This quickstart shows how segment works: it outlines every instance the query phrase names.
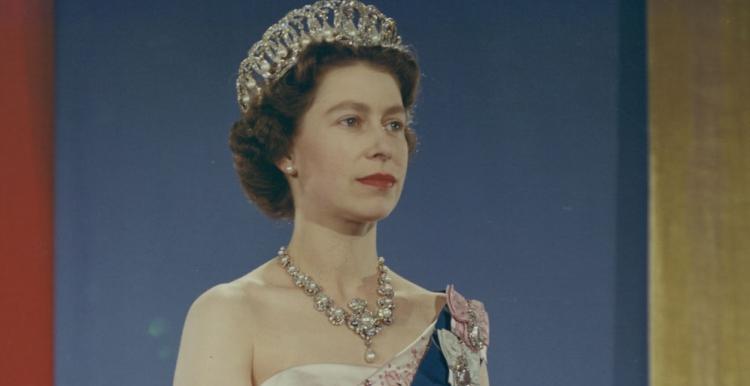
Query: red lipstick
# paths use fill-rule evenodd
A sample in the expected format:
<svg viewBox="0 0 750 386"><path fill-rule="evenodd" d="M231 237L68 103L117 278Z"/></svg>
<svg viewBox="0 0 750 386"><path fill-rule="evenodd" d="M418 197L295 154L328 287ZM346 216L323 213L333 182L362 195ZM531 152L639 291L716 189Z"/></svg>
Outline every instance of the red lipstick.
<svg viewBox="0 0 750 386"><path fill-rule="evenodd" d="M361 178L356 179L360 182L364 184L386 189L392 187L396 182L396 178L390 174L384 173L376 173L371 175Z"/></svg>

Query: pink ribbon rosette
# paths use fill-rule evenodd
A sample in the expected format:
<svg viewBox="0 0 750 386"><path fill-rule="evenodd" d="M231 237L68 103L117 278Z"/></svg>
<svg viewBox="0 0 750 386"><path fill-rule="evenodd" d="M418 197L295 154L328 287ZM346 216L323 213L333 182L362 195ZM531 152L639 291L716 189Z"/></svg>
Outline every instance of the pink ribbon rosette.
<svg viewBox="0 0 750 386"><path fill-rule="evenodd" d="M489 322L488 315L482 302L475 300L468 300L455 290L453 285L448 285L446 290L448 306L452 315L451 328L452 332L470 349L475 352L481 352L483 360L486 356L486 348L489 344Z"/></svg>

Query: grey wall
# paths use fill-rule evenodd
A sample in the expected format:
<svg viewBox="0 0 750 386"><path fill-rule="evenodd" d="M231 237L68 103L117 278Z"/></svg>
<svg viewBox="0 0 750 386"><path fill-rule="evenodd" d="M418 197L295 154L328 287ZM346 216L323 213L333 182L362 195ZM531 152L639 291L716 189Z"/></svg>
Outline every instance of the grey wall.
<svg viewBox="0 0 750 386"><path fill-rule="evenodd" d="M401 35L416 48L424 75L416 128L422 140L398 208L379 225L379 251L396 271L430 289L440 289L453 282L464 295L484 300L491 317L490 375L494 385L646 385L646 169L644 7L642 2L529 0L460 2L443 0L403 2L379 1L374 4L398 21ZM272 256L288 240L291 225L271 223L245 201L233 173L226 142L229 125L238 116L234 92L234 72L251 44L290 8L302 5L303 1L147 1L111 2L58 0L57 4L56 209L56 385L170 385L184 316L192 300L210 286L237 278Z"/></svg>

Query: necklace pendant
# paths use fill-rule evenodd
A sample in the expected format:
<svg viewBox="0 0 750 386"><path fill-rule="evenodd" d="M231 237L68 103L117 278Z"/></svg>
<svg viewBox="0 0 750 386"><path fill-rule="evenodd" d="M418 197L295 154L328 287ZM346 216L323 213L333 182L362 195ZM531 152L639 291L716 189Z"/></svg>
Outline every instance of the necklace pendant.
<svg viewBox="0 0 750 386"><path fill-rule="evenodd" d="M376 358L376 354L374 350L370 347L367 347L365 351L364 358L365 362L370 363L371 363L375 362Z"/></svg>

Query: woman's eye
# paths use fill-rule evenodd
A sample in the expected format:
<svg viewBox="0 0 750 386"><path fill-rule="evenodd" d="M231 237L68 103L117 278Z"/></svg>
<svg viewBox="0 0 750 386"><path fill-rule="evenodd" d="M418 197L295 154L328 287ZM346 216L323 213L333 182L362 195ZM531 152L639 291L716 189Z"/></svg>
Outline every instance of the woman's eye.
<svg viewBox="0 0 750 386"><path fill-rule="evenodd" d="M404 127L403 123L402 123L398 121L392 121L387 123L387 129L393 131L399 131L403 129Z"/></svg>
<svg viewBox="0 0 750 386"><path fill-rule="evenodd" d="M348 117L343 119L339 122L341 123L348 127L354 127L358 126L359 122L359 119L356 117Z"/></svg>

